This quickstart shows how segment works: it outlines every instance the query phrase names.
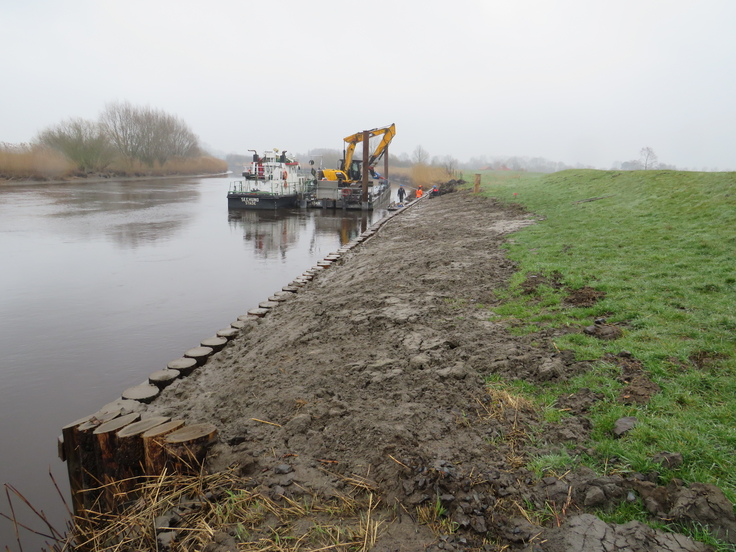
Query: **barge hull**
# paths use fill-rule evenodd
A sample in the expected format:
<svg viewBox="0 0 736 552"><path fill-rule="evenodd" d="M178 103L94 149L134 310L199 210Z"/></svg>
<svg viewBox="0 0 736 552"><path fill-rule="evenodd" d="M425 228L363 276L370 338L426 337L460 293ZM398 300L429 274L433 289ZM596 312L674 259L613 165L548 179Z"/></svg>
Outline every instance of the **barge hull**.
<svg viewBox="0 0 736 552"><path fill-rule="evenodd" d="M252 209L271 210L283 208L298 207L298 194L280 195L268 195L248 193L229 193L227 196L229 209Z"/></svg>

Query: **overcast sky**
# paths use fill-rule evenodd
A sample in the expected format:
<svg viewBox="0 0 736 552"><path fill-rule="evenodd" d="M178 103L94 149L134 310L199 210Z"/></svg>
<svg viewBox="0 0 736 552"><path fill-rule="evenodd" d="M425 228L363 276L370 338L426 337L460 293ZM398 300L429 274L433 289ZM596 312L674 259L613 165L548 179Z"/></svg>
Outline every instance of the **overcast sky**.
<svg viewBox="0 0 736 552"><path fill-rule="evenodd" d="M341 149L343 137L362 130L396 123L392 154L412 153L419 144L432 155L450 155L461 161L480 156L530 156L609 169L615 161L635 160L644 145L653 148L662 162L688 168L736 168L736 0L285 0L274 2L263 0L0 0L0 43L3 81L0 91L0 142L30 142L38 131L72 117L96 119L107 102L126 101L179 115L211 148L229 153L276 148L297 152L323 147Z"/></svg>

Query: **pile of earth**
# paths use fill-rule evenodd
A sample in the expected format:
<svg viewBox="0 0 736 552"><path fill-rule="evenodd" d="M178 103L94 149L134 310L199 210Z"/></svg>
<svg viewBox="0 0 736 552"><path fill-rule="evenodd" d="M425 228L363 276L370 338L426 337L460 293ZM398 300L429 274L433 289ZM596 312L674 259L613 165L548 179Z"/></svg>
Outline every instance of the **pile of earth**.
<svg viewBox="0 0 736 552"><path fill-rule="evenodd" d="M547 423L531 403L510 394L502 384L487 385L485 380L522 379L538 383L566 378L589 369L589 364L575 361L573 352L556 350L550 330L522 337L511 335L503 324L491 321L498 290L505 286L516 268L500 248L509 234L536 221L522 210L460 191L418 201L263 319L251 321L243 333L192 375L168 387L147 409L193 422L212 422L219 428L220 442L210 451L209 470L237 466L250 488L257 488L274 500L299 500L306 496L334 497L360 486L381 498L376 514L384 520L374 551L473 550L597 551L626 550L700 551L710 549L681 535L656 531L636 521L622 526L605 523L589 512L611 509L623 501L642 500L654 518L706 524L718 535L733 542L736 525L731 505L716 487L675 481L666 487L658 485L658 473L601 476L586 468L541 479L524 467L532 457L572 448L574 453L597 454L586 446L592 427L586 410L602 396L592 389L558 399L569 415L558 423ZM419 519L416 512L424 506L436 511L436 525ZM209 550L234 549L234 541L221 540Z"/></svg>

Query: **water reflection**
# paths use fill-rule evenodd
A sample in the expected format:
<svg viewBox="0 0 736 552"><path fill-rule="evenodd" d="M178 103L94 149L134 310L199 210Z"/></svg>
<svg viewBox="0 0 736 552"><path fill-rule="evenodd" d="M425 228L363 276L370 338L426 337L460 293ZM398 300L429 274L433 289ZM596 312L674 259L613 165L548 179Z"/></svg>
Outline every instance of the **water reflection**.
<svg viewBox="0 0 736 552"><path fill-rule="evenodd" d="M186 179L170 179L152 188L149 181L135 182L113 182L94 183L83 186L52 186L43 190L53 204L61 208L53 216L66 217L82 216L92 213L116 213L161 207L171 204L196 202L201 195L196 182Z"/></svg>
<svg viewBox="0 0 736 552"><path fill-rule="evenodd" d="M275 254L281 258L285 258L287 250L296 246L299 240L306 237L309 241L309 251L313 251L317 236L329 236L338 237L340 245L344 245L357 236L367 228L372 218L382 213L318 209L314 210L281 210L277 211L232 209L228 213L228 222L231 228L242 227L244 241L251 244L255 253L262 258L270 258Z"/></svg>
<svg viewBox="0 0 736 552"><path fill-rule="evenodd" d="M171 238L181 231L189 220L182 218L177 220L153 222L139 221L113 225L105 232L106 236L123 249L134 249L154 242L167 240Z"/></svg>
<svg viewBox="0 0 736 552"><path fill-rule="evenodd" d="M333 232L339 236L341 245L344 245L364 231L365 231L373 217L379 218L384 215L382 211L377 212L316 210L315 213L315 226L318 231L327 232Z"/></svg>
<svg viewBox="0 0 736 552"><path fill-rule="evenodd" d="M286 251L298 242L300 230L306 227L306 220L299 212L260 210L229 210L227 219L232 229L242 225L244 241L252 243L253 251L262 258L268 258L274 254L278 254L281 258L285 258Z"/></svg>

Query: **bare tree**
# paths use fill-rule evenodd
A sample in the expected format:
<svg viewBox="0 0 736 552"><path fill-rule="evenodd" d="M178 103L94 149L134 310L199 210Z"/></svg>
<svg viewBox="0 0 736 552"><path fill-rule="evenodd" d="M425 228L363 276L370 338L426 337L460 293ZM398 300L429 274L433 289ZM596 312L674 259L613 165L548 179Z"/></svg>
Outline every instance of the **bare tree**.
<svg viewBox="0 0 736 552"><path fill-rule="evenodd" d="M643 166L644 170L652 169L656 167L658 158L652 148L648 147L644 147L640 152L640 156Z"/></svg>
<svg viewBox="0 0 736 552"><path fill-rule="evenodd" d="M39 144L53 149L61 153L76 165L79 170L84 172L95 171L101 171L107 168L115 157L115 153L103 130L99 124L79 118L75 118L63 122L56 126L47 128L39 133L35 140Z"/></svg>
<svg viewBox="0 0 736 552"><path fill-rule="evenodd" d="M177 117L149 107L142 108L132 106L129 102L108 104L100 117L100 123L110 141L123 158L129 160L137 160L149 166L157 162L162 165L169 159L176 157L196 157L201 155L199 139L182 120Z"/></svg>
<svg viewBox="0 0 736 552"><path fill-rule="evenodd" d="M416 164L427 164L430 156L428 152L419 144L414 151L412 155L412 161Z"/></svg>

